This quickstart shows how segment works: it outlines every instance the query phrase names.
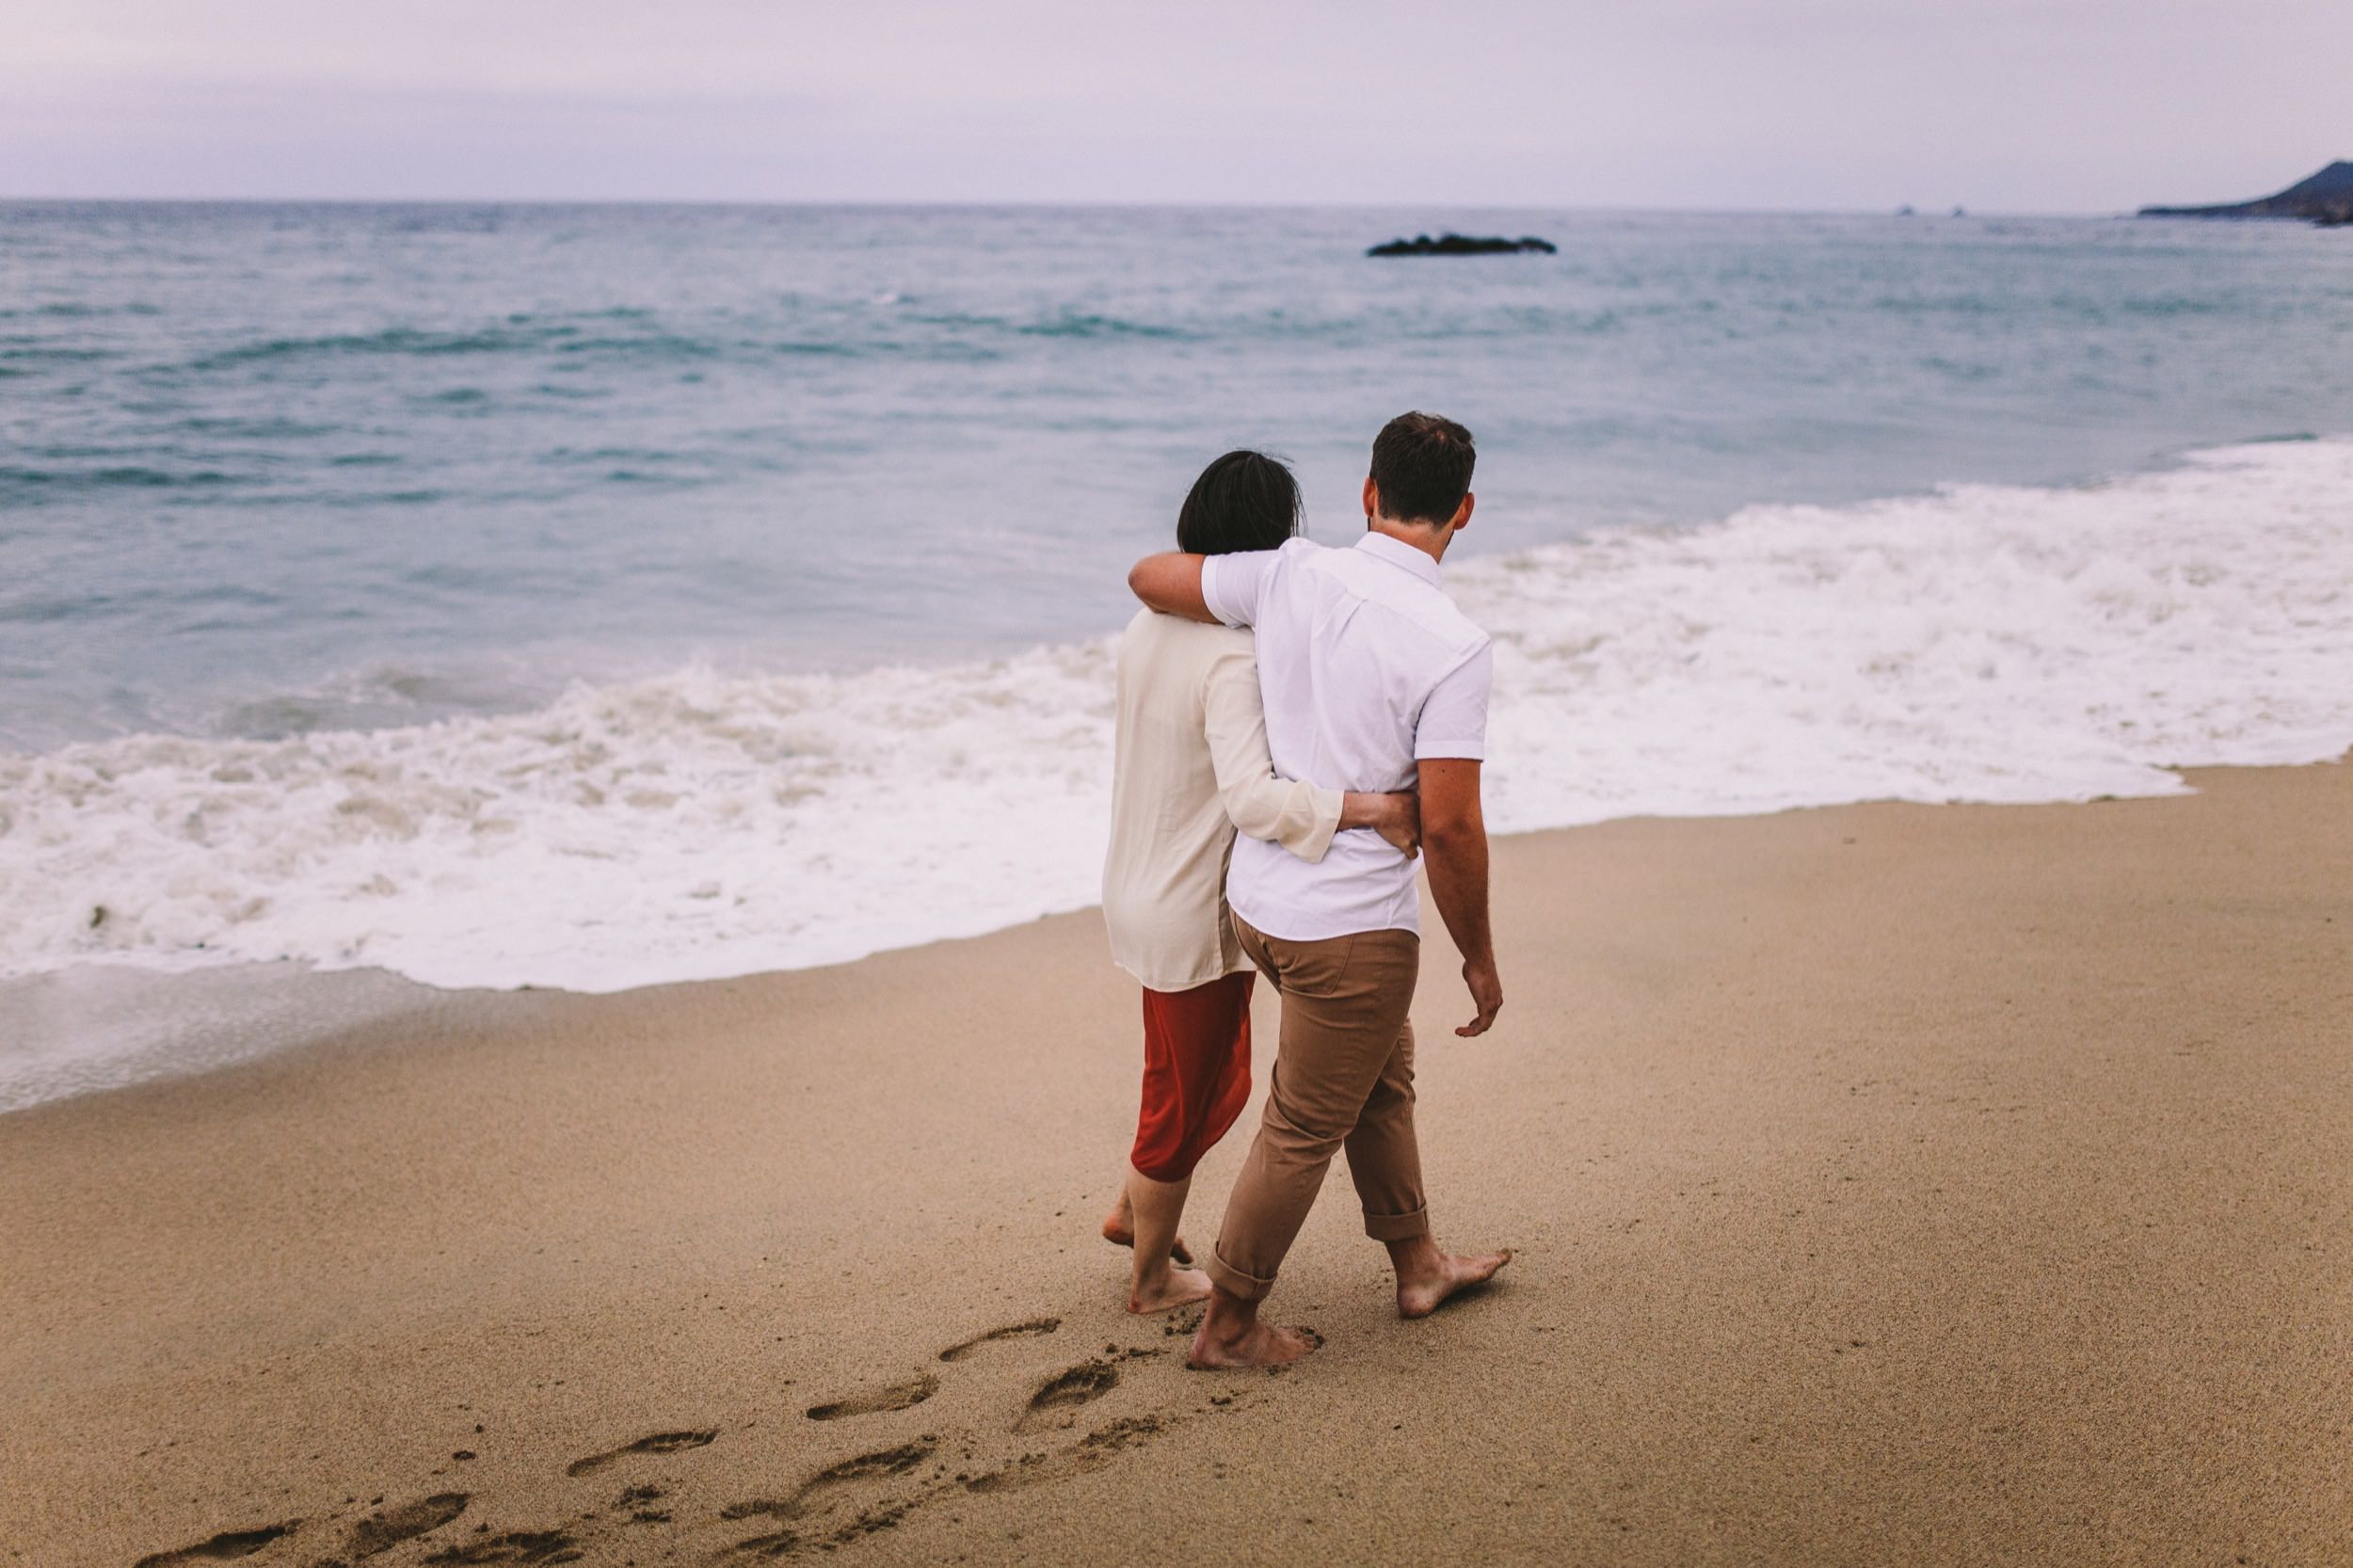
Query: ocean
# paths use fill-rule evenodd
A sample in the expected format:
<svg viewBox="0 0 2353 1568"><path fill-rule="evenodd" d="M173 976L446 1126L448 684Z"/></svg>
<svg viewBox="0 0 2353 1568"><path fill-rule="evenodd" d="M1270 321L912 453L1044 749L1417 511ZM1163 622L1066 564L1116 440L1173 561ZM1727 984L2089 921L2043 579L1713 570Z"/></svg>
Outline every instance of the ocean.
<svg viewBox="0 0 2353 1568"><path fill-rule="evenodd" d="M1108 802L1112 636L1129 613L1125 566L1171 541L1177 501L1209 456L1251 444L1295 463L1314 538L1345 543L1372 432L1409 407L1447 412L1478 433L1480 505L1449 586L1498 640L1489 814L1507 832L1634 815L1745 812L1861 799L2031 802L2170 792L2178 765L2316 761L2353 746L2353 238L2297 225L2090 218L1252 210L0 203L0 1016L26 977L253 965L380 969L436 986L615 987L832 962L1092 903ZM1367 245L1440 229L1548 236L1559 254L1375 261Z"/></svg>

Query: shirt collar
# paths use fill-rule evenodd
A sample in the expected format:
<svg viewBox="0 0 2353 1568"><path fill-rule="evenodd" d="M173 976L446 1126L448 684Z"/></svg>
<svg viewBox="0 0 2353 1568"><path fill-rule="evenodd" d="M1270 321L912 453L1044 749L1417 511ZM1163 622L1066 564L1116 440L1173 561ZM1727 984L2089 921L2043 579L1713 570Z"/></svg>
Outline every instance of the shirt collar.
<svg viewBox="0 0 2353 1568"><path fill-rule="evenodd" d="M1354 548L1408 571L1434 586L1443 585L1440 564L1424 551L1374 530L1369 529Z"/></svg>

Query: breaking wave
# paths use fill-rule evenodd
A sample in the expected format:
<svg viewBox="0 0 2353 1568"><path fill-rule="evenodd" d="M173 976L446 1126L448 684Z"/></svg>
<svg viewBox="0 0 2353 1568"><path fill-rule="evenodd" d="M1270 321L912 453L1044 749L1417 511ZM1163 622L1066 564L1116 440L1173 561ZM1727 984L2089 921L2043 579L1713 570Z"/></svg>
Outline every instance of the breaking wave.
<svg viewBox="0 0 2353 1568"><path fill-rule="evenodd" d="M984 931L1095 900L1108 808L1113 644L1103 639L947 668L752 676L700 670L571 691L537 712L263 741L143 735L0 759L0 974L42 972L99 959L168 968L284 958L326 968L376 966L440 986L544 984L590 990L840 961L887 947ZM1980 486L1847 507L1754 506L1705 529L1612 534L1458 566L1450 588L1497 642L1489 815L1506 832L1632 815L1750 812L1865 799L2023 802L2172 792L2175 766L2318 761L2353 744L2353 440L2329 439L2205 450L2168 471L2070 489Z"/></svg>

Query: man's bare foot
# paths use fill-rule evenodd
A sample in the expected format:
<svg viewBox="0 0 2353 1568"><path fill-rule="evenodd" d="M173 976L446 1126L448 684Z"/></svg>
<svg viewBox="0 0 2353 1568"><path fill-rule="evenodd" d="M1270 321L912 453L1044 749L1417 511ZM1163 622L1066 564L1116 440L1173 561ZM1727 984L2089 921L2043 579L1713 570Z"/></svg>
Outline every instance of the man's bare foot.
<svg viewBox="0 0 2353 1568"><path fill-rule="evenodd" d="M1244 1300L1222 1288L1214 1288L1188 1356L1188 1366L1196 1369L1275 1367L1298 1361L1321 1346L1321 1338L1310 1329L1267 1325L1258 1320L1257 1302Z"/></svg>
<svg viewBox="0 0 2353 1568"><path fill-rule="evenodd" d="M1212 1288L1208 1274L1195 1270L1172 1268L1161 1271L1160 1278L1132 1286L1127 1309L1132 1314L1150 1315L1208 1299Z"/></svg>
<svg viewBox="0 0 2353 1568"><path fill-rule="evenodd" d="M1264 1324L1254 1320L1238 1336L1211 1338L1207 1322L1196 1335L1188 1356L1187 1366L1196 1369L1249 1368L1286 1365L1301 1360L1321 1346L1323 1340L1312 1329Z"/></svg>
<svg viewBox="0 0 2353 1568"><path fill-rule="evenodd" d="M1134 1239L1132 1213L1125 1192L1102 1224L1101 1234L1106 1240L1122 1247L1132 1247ZM1170 1256L1176 1264L1189 1265L1195 1261L1180 1234L1172 1244Z"/></svg>
<svg viewBox="0 0 2353 1568"><path fill-rule="evenodd" d="M1397 1299L1401 1316L1409 1320L1426 1317L1454 1294L1488 1282L1513 1256L1510 1249L1477 1255L1453 1255L1440 1251L1426 1235L1412 1242L1393 1243L1390 1250L1398 1279Z"/></svg>

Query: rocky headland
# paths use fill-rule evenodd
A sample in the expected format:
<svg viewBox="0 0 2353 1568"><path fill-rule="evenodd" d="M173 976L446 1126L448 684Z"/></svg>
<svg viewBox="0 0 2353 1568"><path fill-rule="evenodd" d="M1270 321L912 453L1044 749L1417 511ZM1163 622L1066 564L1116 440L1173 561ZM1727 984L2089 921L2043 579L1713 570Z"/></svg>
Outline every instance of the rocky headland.
<svg viewBox="0 0 2353 1568"><path fill-rule="evenodd" d="M2140 216L2221 218L2285 217L2301 219L2330 227L2353 224L2353 161L2339 160L2312 176L2271 196L2239 203L2192 207L2150 206L2139 209Z"/></svg>

